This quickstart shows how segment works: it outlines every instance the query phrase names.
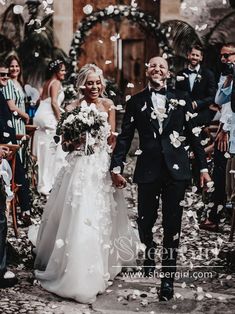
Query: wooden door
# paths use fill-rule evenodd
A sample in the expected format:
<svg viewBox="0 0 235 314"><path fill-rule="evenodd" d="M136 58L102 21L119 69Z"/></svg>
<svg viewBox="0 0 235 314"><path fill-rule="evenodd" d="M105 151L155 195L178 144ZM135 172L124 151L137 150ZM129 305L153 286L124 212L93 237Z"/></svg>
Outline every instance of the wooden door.
<svg viewBox="0 0 235 314"><path fill-rule="evenodd" d="M120 80L120 85L125 95L132 95L144 88L146 80L145 77L145 41L141 39L127 39L122 41L122 62ZM134 88L127 87L128 82L134 84Z"/></svg>

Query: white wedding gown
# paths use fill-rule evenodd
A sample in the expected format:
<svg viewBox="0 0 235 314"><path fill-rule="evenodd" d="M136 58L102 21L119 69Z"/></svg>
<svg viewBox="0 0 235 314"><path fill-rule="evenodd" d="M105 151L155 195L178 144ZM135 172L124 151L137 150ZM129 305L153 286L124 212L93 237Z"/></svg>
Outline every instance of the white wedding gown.
<svg viewBox="0 0 235 314"><path fill-rule="evenodd" d="M37 188L39 193L48 194L52 188L55 178L59 171L65 163L66 153L62 149L61 145L55 143L54 138L56 131L57 121L54 114L51 104L51 97L48 97L40 102L40 104L36 112L33 122L38 128L35 132L34 136L33 147L33 154L37 157L38 169L38 183ZM58 95L57 101L60 107L64 99L64 93L62 89L61 89Z"/></svg>
<svg viewBox="0 0 235 314"><path fill-rule="evenodd" d="M44 210L36 244L35 275L45 289L65 298L70 298L82 303L91 303L95 301L97 294L104 292L108 285L108 281L113 279L121 270L123 265L135 265L137 237L128 219L123 191L115 189L112 185L109 169L110 161L107 140L95 148L95 153L88 156L84 154L84 150L70 152L67 157L68 165L63 167L57 177L54 186Z"/></svg>

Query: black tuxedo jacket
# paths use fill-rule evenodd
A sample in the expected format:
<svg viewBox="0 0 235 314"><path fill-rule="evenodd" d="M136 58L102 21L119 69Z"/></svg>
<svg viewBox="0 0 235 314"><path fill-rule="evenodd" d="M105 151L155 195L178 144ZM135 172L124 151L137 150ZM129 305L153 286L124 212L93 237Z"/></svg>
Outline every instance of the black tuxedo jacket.
<svg viewBox="0 0 235 314"><path fill-rule="evenodd" d="M187 75L187 69L184 69L177 74L176 78L176 82L175 89L186 92L192 101L197 101L197 107L196 111L200 114L202 114L202 119L200 119L202 123L208 123L213 117L214 113L209 109L209 105L213 104L216 92L217 85L216 82L215 77L212 71L206 68L200 67L199 71L194 83L192 91L191 92L190 86L189 79ZM177 77L184 77L184 80L177 81Z"/></svg>
<svg viewBox="0 0 235 314"><path fill-rule="evenodd" d="M180 147L176 148L171 144L170 135L176 130L180 135L185 136L192 147L201 169L207 168L207 165L204 150L200 143L200 139L192 133L192 128L195 126L192 119L187 122L185 117L186 111L192 111L190 100L185 98L186 104L184 107L179 105L174 109L169 110L169 104L171 99L183 99L178 93L167 92L167 100L166 107L168 111L168 117L164 119L162 135L159 132L159 124L157 119L152 119L151 114L153 106L150 93L148 88L135 95L127 102L126 109L123 120L121 133L117 136L117 143L112 156L110 170L120 165L122 173L124 167L124 163L134 135L135 129L137 129L139 136L139 147L142 153L138 156L134 176L134 182L139 183L149 183L158 179L162 174L163 165L166 166L172 178L176 180L187 180L191 178L188 154L185 147L188 143L182 143ZM177 165L176 168L172 166Z"/></svg>

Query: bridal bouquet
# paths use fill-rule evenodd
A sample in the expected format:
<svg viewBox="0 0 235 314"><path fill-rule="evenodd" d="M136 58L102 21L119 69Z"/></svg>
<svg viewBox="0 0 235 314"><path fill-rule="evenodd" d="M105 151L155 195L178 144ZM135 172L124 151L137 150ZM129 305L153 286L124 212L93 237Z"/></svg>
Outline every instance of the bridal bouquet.
<svg viewBox="0 0 235 314"><path fill-rule="evenodd" d="M69 112L65 112L62 114L57 126L56 135L63 135L63 141L62 145L64 150L72 151L79 147L79 148L84 147L85 154L88 155L94 153L94 147L102 138L105 134L105 129L107 132L107 113L98 110L95 104L88 105L84 100L80 106L76 108Z"/></svg>

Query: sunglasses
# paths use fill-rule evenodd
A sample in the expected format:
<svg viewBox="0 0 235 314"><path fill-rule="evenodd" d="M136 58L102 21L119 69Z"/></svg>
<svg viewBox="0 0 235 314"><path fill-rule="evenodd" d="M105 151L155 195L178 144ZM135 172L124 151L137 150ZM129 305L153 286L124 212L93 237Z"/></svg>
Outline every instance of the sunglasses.
<svg viewBox="0 0 235 314"><path fill-rule="evenodd" d="M4 72L0 72L0 77L4 77L8 78L9 76L9 74Z"/></svg>
<svg viewBox="0 0 235 314"><path fill-rule="evenodd" d="M235 51L234 53L228 53L220 54L221 59L223 56L226 60L227 59L230 57L228 56L235 55Z"/></svg>

